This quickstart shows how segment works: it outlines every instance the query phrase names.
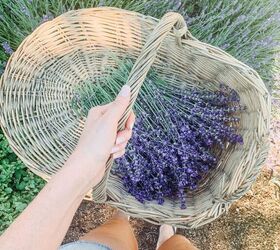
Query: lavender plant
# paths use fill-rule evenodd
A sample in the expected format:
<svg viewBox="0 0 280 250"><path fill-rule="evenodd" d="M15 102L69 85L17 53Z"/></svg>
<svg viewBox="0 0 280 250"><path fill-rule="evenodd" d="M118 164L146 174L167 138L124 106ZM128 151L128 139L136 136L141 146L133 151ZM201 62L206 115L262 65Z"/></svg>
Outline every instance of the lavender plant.
<svg viewBox="0 0 280 250"><path fill-rule="evenodd" d="M275 83L274 76L280 70L279 63L275 60L280 51L280 5L278 0L257 0L249 1L227 0L221 1L217 0L213 0L203 5L202 9L199 15L191 17L186 13L185 8L179 10L185 17L192 34L200 40L221 48L229 53L241 61L255 69L260 75L268 88L271 92Z"/></svg>
<svg viewBox="0 0 280 250"><path fill-rule="evenodd" d="M180 200L182 209L186 207L186 192L196 190L207 173L216 167L220 150L224 149L228 143L235 144L243 144L242 138L237 132L239 118L237 113L244 109L239 103L239 96L235 91L224 85L220 86L218 90L212 91L205 89L186 89L168 85L156 72L152 70L145 81L135 104L135 111L137 115L133 136L130 142L125 156L117 160L112 172L121 178L125 189L138 200L142 202L156 200L159 204L163 204L165 199ZM88 83L77 88L72 104L74 109L82 115L86 115L91 106L101 104L105 101L111 101L120 88L125 83L133 64L131 60L125 60L107 77L101 78L94 83ZM153 99L149 96L153 94Z"/></svg>
<svg viewBox="0 0 280 250"><path fill-rule="evenodd" d="M93 1L89 0L67 0L63 1L55 0L19 0L2 0L0 4L0 43L7 42L14 51L22 40L36 28L41 23L72 9L87 8L99 6L111 6L140 12L146 15L154 16L160 18L168 11L173 11L180 12L185 18L190 30L194 36L200 40L222 48L240 60L251 66L258 71L268 87L271 88L275 82L272 75L279 70L279 64L276 63L275 56L279 52L280 30L280 24L279 20L280 6L277 0L254 0L250 1L226 0L222 1L216 0L203 1L185 0L170 1L166 0L161 1L149 0L142 1L98 0ZM4 53L4 48L0 53L0 61L7 61L9 54Z"/></svg>

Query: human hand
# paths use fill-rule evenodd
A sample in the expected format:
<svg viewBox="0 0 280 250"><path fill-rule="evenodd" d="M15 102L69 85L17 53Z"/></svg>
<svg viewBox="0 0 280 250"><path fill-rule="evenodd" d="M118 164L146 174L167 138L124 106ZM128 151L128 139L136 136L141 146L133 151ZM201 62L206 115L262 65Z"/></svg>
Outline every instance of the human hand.
<svg viewBox="0 0 280 250"><path fill-rule="evenodd" d="M75 159L84 170L87 170L87 174L91 175L94 179L94 185L98 184L104 175L106 163L111 153L114 159L120 157L125 153L125 148L132 134L132 128L136 117L132 111L126 123L125 129L117 133L117 124L129 103L130 97L130 87L126 85L122 87L120 92L114 101L108 104L101 106L96 106L90 110L86 121L84 129L79 140L78 144L71 157Z"/></svg>

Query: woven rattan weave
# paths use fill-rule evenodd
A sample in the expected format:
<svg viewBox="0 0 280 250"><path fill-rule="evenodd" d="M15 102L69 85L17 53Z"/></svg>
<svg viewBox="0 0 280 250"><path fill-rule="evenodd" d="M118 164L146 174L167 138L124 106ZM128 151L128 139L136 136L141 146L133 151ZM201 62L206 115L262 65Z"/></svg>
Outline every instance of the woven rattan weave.
<svg viewBox="0 0 280 250"><path fill-rule="evenodd" d="M176 13L168 13L160 20L134 12L113 8L96 8L71 11L43 24L25 39L9 60L5 71L1 79L1 126L13 150L33 172L47 180L60 169L75 147L84 125L84 118L79 118L73 111L70 104L75 86L94 79L105 73L104 68L114 64L106 54L109 50L121 59L124 55L137 59L127 82L132 88L132 97L130 105L119 124L121 129L132 107L142 83L151 66L164 76L168 84L179 82L189 87L193 85L202 86L207 80L217 84L224 83L237 91L241 100L241 104L246 106L247 110L241 114L240 131L244 140L244 146L229 146L223 153L217 169L209 175L206 183L197 191L187 195L187 209L182 210L178 201L166 201L163 206L154 202L140 203L125 191L119 178L109 173L113 160L109 159L105 176L102 181L87 198L99 202L106 202L117 207L133 216L140 217L153 223L168 223L183 227L197 227L212 221L228 209L232 203L246 193L256 178L268 152L268 142L270 103L270 96L263 82L255 71L220 49L199 41L190 34L182 17Z"/></svg>

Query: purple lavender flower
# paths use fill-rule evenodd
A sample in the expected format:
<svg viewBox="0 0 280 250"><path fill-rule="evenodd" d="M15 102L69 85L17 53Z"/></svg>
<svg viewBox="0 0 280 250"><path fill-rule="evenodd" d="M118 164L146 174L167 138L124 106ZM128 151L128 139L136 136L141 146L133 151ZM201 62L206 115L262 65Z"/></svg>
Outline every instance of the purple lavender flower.
<svg viewBox="0 0 280 250"><path fill-rule="evenodd" d="M4 61L5 62L0 62L0 75L3 74L6 66L6 62Z"/></svg>
<svg viewBox="0 0 280 250"><path fill-rule="evenodd" d="M222 44L221 49L226 50L230 45L231 44L227 43L223 45Z"/></svg>
<svg viewBox="0 0 280 250"><path fill-rule="evenodd" d="M198 188L206 174L216 167L218 161L217 156L212 149L213 147L223 149L226 143L243 143L242 137L237 132L236 122L238 122L237 112L243 110L243 107L239 105L239 97L237 93L225 85L221 85L219 91L213 92L195 89L191 90L173 89L171 94L164 92L153 85L153 83L149 83L155 97L161 104L163 108L156 113L149 112L149 108L146 104L143 92L141 92L137 100L141 105L145 112L139 113L134 127L134 134L128 146L126 155L116 161L117 164L112 171L121 178L124 186L128 192L141 202L156 200L158 204L163 204L165 199L180 200L182 209L187 208L186 199L186 192L192 192ZM145 120L153 121L153 127L147 127ZM160 116L163 116L168 128L167 130Z"/></svg>
<svg viewBox="0 0 280 250"><path fill-rule="evenodd" d="M2 46L6 54L10 55L14 52L10 45L7 41L4 41L2 44Z"/></svg>
<svg viewBox="0 0 280 250"><path fill-rule="evenodd" d="M43 15L40 23L42 23L52 20L54 18L53 14L49 13L48 13L44 15Z"/></svg>
<svg viewBox="0 0 280 250"><path fill-rule="evenodd" d="M182 1L180 0L175 0L173 3L174 7L173 5L173 10L174 10L178 11L182 5Z"/></svg>
<svg viewBox="0 0 280 250"><path fill-rule="evenodd" d="M23 14L29 17L30 17L30 12L26 6L22 6L21 10Z"/></svg>
<svg viewBox="0 0 280 250"><path fill-rule="evenodd" d="M105 6L105 0L99 0L98 6Z"/></svg>
<svg viewBox="0 0 280 250"><path fill-rule="evenodd" d="M237 17L237 21L241 23L242 22L246 20L248 18L244 15L241 15Z"/></svg>

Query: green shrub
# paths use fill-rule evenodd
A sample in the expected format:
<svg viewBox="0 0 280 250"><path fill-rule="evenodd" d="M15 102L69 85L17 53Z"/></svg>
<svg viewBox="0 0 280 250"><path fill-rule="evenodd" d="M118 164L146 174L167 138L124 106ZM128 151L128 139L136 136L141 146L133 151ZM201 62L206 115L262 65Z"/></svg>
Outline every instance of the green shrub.
<svg viewBox="0 0 280 250"><path fill-rule="evenodd" d="M34 197L41 189L44 185L44 181L40 178L35 175L27 169L10 148L6 139L2 133L0 135L0 233L7 228L14 219L29 203Z"/></svg>

